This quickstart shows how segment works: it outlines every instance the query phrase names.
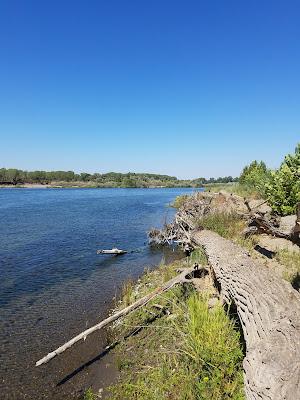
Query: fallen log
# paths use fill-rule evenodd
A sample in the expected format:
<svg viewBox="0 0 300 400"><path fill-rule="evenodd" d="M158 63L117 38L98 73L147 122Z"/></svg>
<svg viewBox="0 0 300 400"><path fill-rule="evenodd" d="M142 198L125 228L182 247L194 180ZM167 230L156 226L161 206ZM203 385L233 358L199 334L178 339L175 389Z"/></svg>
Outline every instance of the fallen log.
<svg viewBox="0 0 300 400"><path fill-rule="evenodd" d="M245 391L248 400L291 400L300 399L300 294L287 282L276 276L264 266L253 260L241 247L211 231L203 230L193 234L192 239L195 245L200 245L204 247L210 265L221 288L221 295L228 304L234 301L243 331L246 347L246 356L244 360L244 371Z"/></svg>
<svg viewBox="0 0 300 400"><path fill-rule="evenodd" d="M56 356L62 353L69 348L82 339L86 339L87 336L96 331L104 327L120 318L141 307L144 306L157 296L170 289L177 284L187 282L191 283L191 281L186 278L193 270L193 268L188 268L183 270L179 275L173 278L154 291L138 300L129 306L117 312L94 326L77 335L69 341L36 362L36 366L39 366L48 362Z"/></svg>
<svg viewBox="0 0 300 400"><path fill-rule="evenodd" d="M253 213L251 215L248 223L250 228L252 227L256 227L257 229L257 233L266 233L276 237L283 238L288 240L292 240L291 235L280 231L278 228L273 225L271 221L264 216L258 213Z"/></svg>

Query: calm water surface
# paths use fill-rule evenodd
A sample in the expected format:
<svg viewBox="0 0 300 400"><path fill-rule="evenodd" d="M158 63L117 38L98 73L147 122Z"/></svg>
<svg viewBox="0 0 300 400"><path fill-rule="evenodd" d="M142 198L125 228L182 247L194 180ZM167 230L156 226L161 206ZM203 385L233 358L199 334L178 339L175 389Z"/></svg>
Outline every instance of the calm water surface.
<svg viewBox="0 0 300 400"><path fill-rule="evenodd" d="M117 293L123 281L130 277L137 278L147 266L153 267L164 258L171 259L176 255L169 250L153 250L148 246L146 233L152 226L161 226L165 220L173 216L174 210L166 207L177 195L193 191L187 189L0 189L0 386L0 399L18 400L27 399L76 399L87 384L87 378L101 380L101 353L104 343L104 332L99 332L44 366L35 368L35 361L83 330L101 320L107 313L113 296ZM96 249L118 247L131 251L126 255L117 257L96 255Z"/></svg>

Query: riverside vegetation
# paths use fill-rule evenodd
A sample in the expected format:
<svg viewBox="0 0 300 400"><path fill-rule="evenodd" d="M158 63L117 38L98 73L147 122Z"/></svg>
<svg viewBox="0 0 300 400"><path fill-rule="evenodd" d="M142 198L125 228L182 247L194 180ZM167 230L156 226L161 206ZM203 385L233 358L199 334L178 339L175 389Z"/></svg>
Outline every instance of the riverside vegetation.
<svg viewBox="0 0 300 400"><path fill-rule="evenodd" d="M223 307L219 301L211 305L213 285L198 293L193 285L185 284L175 288L156 299L145 309L141 309L113 327L111 332L118 338L124 338L115 352L120 375L117 383L109 388L109 397L115 400L124 399L148 399L153 400L168 399L244 399L243 370L244 345L235 314ZM223 190L257 200L252 200L258 204L268 202L274 215L279 217L295 213L299 199L300 146L298 145L293 155L286 156L279 169L271 172L263 162L254 161L244 169L236 185L207 185L206 189L213 192ZM246 248L253 258L259 258L261 262L271 269L280 265L280 274L298 290L300 286L300 253L296 245L286 246L287 240L274 251L271 260L256 251L260 240L260 235L245 237L246 221L238 211L233 209L222 210L224 203L220 204L220 208L194 221L196 229L207 229L216 232L221 236L231 240ZM208 264L205 255L201 248L194 251L187 259L168 266L162 265L152 272L146 271L144 275L137 283L126 282L118 309L125 307L171 278L176 275L177 268L195 263L202 265ZM183 207L192 197L184 195L177 198L172 205L177 208ZM243 203L243 198L232 197L232 202L239 201ZM225 197L216 197L216 202L223 201Z"/></svg>
<svg viewBox="0 0 300 400"><path fill-rule="evenodd" d="M229 315L219 302L210 308L211 287L199 294L191 284L185 284L176 287L152 301L146 309L142 309L125 319L126 321L113 327L113 334L127 339L122 341L115 355L120 373L119 381L109 388L109 398L116 400L131 399L159 400L168 398L173 399L209 399L214 400L229 399L244 400L242 368L243 350L239 331L236 324L236 320ZM151 291L176 275L177 268L196 262L203 265L208 264L204 253L199 249L188 258L171 265L161 265L157 270L147 271L136 284L125 284L119 307L124 307Z"/></svg>
<svg viewBox="0 0 300 400"><path fill-rule="evenodd" d="M263 161L259 162L255 160L244 168L238 180L238 183L233 185L207 185L205 190L216 191L224 190L248 198L262 198L267 200L274 212L280 215L289 215L296 212L296 206L300 200L300 142L296 147L294 153L286 156L278 169L274 170L268 169L266 165Z"/></svg>
<svg viewBox="0 0 300 400"><path fill-rule="evenodd" d="M223 308L220 301L210 302L214 297L213 287L209 285L199 293L192 284L187 283L176 287L153 300L144 308L140 309L112 327L110 333L111 341L120 343L113 351L119 373L118 382L105 390L107 398L115 400L131 399L142 400L159 400L163 399L186 400L202 399L213 400L231 399L244 400L242 360L244 356L243 344L236 316ZM151 292L178 274L178 268L188 267L196 262L200 265L207 265L207 260L204 252L200 247L188 257L169 265L162 264L154 271L146 270L142 277L135 283L129 280L124 285L120 299L116 306L118 310L126 307L133 302ZM97 400L97 396L89 387L84 396L84 400Z"/></svg>

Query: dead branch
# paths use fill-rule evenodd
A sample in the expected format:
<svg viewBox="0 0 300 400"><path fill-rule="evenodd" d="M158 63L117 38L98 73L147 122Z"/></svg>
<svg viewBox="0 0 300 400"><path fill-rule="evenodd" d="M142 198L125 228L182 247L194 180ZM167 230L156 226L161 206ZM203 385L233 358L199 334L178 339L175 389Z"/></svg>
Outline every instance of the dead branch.
<svg viewBox="0 0 300 400"><path fill-rule="evenodd" d="M178 284L181 284L185 282L192 282L186 278L193 270L193 268L186 269L177 276L170 280L154 291L138 300L129 306L121 310L114 314L92 327L79 334L66 343L61 346L44 357L35 363L37 367L48 362L57 355L62 353L69 348L82 339L86 339L87 336L96 331L104 327L122 317L136 310L150 302L153 299Z"/></svg>

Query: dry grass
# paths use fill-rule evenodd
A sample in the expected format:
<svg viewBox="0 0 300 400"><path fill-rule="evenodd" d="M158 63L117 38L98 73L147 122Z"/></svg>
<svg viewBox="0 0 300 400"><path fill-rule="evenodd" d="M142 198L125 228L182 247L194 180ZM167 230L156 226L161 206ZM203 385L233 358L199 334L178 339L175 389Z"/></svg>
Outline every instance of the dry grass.
<svg viewBox="0 0 300 400"><path fill-rule="evenodd" d="M284 249L285 250L280 250L276 255L276 259L279 263L285 267L285 269L284 278L290 282L295 289L299 290L300 286L300 254L299 252L295 252Z"/></svg>
<svg viewBox="0 0 300 400"><path fill-rule="evenodd" d="M221 190L238 195L242 197L245 197L249 199L258 199L262 197L260 193L252 186L242 185L238 183L235 183L231 184L209 184L205 185L205 191L209 191L215 193L220 192Z"/></svg>

